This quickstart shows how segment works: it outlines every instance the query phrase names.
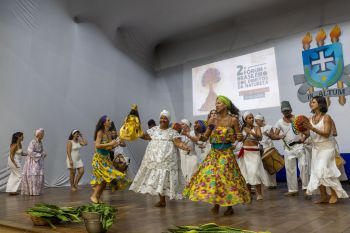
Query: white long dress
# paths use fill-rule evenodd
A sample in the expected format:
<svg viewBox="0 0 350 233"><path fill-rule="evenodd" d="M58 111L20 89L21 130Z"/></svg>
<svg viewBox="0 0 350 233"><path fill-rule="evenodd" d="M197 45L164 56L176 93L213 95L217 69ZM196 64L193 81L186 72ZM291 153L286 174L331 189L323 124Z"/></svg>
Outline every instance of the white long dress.
<svg viewBox="0 0 350 233"><path fill-rule="evenodd" d="M262 184L266 186L269 186L270 182L269 181L268 175L266 171L263 166L262 160L259 151L253 151L249 151L249 149L256 149L258 150L260 148L257 146L243 146L244 153L244 156L238 159L237 161L242 174L245 179L247 184L253 185L257 185ZM243 136L245 137L246 135L245 131L243 131Z"/></svg>
<svg viewBox="0 0 350 233"><path fill-rule="evenodd" d="M348 198L347 194L340 183L339 178L341 174L339 170L336 165L335 159L336 151L336 145L332 135L328 138L327 138L313 132L311 132L310 136L312 140L313 145L312 150L311 173L310 181L307 188L307 193L310 194L317 192L320 185L331 188L336 192L338 198ZM312 120L310 120L312 126L319 130L324 131L324 116L318 124L313 124Z"/></svg>
<svg viewBox="0 0 350 233"><path fill-rule="evenodd" d="M23 152L22 149L19 149L15 152L14 159L18 167L16 167L13 163L10 158L10 155L8 158L8 165L10 169L11 172L6 186L6 192L10 192L13 193L18 191L20 185L22 180L21 167L21 157Z"/></svg>
<svg viewBox="0 0 350 233"><path fill-rule="evenodd" d="M174 130L170 128L163 130L157 126L148 130L147 132L151 138L146 150L143 160L139 169L130 188L132 191L145 194L146 193L153 195L158 195L167 196L171 199L181 199L185 181L181 169L179 153L173 142L173 138L179 137L179 134Z"/></svg>
<svg viewBox="0 0 350 233"><path fill-rule="evenodd" d="M67 168L80 168L84 166L83 163L82 159L80 157L80 150L82 147L80 143L73 140L71 140L72 146L71 152L71 156L73 163L73 167L70 166L70 161L69 163L68 155L66 159Z"/></svg>
<svg viewBox="0 0 350 233"><path fill-rule="evenodd" d="M197 155L194 144L189 138L185 136L181 136L181 141L185 143L191 150L189 153L186 151L180 149L181 167L181 169L183 173L184 179L185 177L186 182L189 182L192 176L192 175L196 170L198 168Z"/></svg>

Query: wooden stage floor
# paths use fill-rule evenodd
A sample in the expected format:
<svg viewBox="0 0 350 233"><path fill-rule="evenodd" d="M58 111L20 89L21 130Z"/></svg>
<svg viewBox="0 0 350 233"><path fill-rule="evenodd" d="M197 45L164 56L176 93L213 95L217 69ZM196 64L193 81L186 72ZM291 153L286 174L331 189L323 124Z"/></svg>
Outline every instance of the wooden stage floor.
<svg viewBox="0 0 350 233"><path fill-rule="evenodd" d="M311 200L306 200L302 194L296 197L284 197L283 193L287 191L284 183L276 190L264 190L265 199L259 202L255 201L249 205L235 207L235 215L227 217L223 217L223 208L218 216L213 216L209 211L211 206L205 203L196 203L188 201L168 201L166 208L161 209L153 207L158 198L147 195L136 194L130 191L118 191L113 194L106 190L103 197L104 201L119 209L116 222L109 232L124 233L159 233L174 225L197 225L212 222L222 225L229 225L239 228L260 231L270 231L274 233L309 233L313 232L322 233L341 233L350 232L350 199L342 200L334 205L321 205L313 204ZM34 232L47 233L54 232L75 233L86 232L83 224L72 224L60 226L55 230L45 227L34 227L25 210L36 203L43 202L56 204L62 206L75 206L88 203L91 187L85 187L74 193L69 192L69 187L45 189L43 195L38 197L16 196L9 196L5 193L0 193L0 232ZM350 193L350 184L344 184L345 189Z"/></svg>

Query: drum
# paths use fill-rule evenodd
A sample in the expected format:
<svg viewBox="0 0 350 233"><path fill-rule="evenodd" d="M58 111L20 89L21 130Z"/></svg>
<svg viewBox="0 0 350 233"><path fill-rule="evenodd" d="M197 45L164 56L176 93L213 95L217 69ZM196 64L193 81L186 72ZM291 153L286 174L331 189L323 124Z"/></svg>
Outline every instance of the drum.
<svg viewBox="0 0 350 233"><path fill-rule="evenodd" d="M117 154L114 159L113 162L114 167L119 171L124 173L127 169L128 168L128 164L124 156L122 155L124 154Z"/></svg>
<svg viewBox="0 0 350 233"><path fill-rule="evenodd" d="M281 170L284 166L284 160L283 158L275 148L269 148L263 155L262 160L265 170L271 175L275 174L276 173Z"/></svg>

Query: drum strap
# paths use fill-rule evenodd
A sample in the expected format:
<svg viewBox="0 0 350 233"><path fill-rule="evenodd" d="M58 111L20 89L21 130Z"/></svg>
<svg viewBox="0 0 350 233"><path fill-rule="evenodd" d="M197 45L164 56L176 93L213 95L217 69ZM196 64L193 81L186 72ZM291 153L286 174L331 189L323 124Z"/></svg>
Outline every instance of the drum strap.
<svg viewBox="0 0 350 233"><path fill-rule="evenodd" d="M238 157L239 158L243 157L244 155L244 151L260 151L260 149L258 148L246 148L242 147L239 152Z"/></svg>

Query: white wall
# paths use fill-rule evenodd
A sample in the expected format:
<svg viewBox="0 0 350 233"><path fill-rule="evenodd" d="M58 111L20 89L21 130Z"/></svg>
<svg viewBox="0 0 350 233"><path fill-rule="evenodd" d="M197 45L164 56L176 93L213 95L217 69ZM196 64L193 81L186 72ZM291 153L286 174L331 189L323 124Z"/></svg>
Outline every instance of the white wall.
<svg viewBox="0 0 350 233"><path fill-rule="evenodd" d="M350 21L342 21L350 18L344 9L348 9L349 2L343 1L332 1L321 7L319 6L302 8L297 12L291 12L285 15L278 15L273 19L268 19L254 22L223 31L216 34L174 44L164 45L158 51L159 60L158 67L158 76L163 78L169 86L175 83L183 85L182 91L179 87L177 94L171 96L176 112L183 113L185 117L193 121L192 110L192 90L191 69L194 67L272 47L275 47L277 67L281 100L290 100L295 114L310 115L309 105L300 102L297 97L298 87L294 85L293 74L303 74L302 55L301 57L302 47L301 40L307 31L311 32L314 38L319 28L320 19L323 23L330 25L324 27L328 35L335 23L339 23L343 33L340 39L343 45L343 49L345 65L350 63ZM338 127L339 134L338 139L341 151L345 153L350 153L350 145L348 141L349 128L347 119L350 114L350 96L348 96L346 106L339 106L337 98L331 98L332 104L329 112L335 120ZM273 124L282 116L278 107L265 109L253 112L265 115L268 123ZM330 43L329 35L326 43ZM312 45L315 47L315 40ZM178 104L182 101L183 105Z"/></svg>
<svg viewBox="0 0 350 233"><path fill-rule="evenodd" d="M8 177L7 164L8 150L12 133L18 130L24 132L25 136L23 147L25 148L33 137L35 128L42 127L46 130L44 146L48 156L45 162L45 179L48 186L53 186L67 184L67 172L65 163L66 155L66 141L71 130L77 128L88 138L89 145L80 151L86 168L86 173L83 179L83 183L88 183L91 177L91 160L93 153L93 134L95 126L99 117L105 114L109 115L116 122L117 128L121 125L124 117L128 114L131 104L135 103L139 104L140 114L146 130L146 121L151 117L157 120L160 112L164 107L173 111L167 88L162 80L155 81L154 74L142 68L124 54L117 50L93 24L77 24L72 21L62 1L56 0L34 0L30 1L20 0L0 0L0 105L2 109L0 116L0 190L3 190ZM141 141L128 143L129 147L128 153L132 153L134 157L130 171L132 177L135 173L143 156L146 143Z"/></svg>

